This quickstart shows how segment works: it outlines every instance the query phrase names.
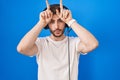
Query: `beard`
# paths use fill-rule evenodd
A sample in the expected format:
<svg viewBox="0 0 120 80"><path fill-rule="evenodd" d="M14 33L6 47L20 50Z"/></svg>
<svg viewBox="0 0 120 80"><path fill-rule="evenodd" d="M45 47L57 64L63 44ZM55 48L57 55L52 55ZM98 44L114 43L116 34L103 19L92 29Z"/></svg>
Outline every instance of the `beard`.
<svg viewBox="0 0 120 80"><path fill-rule="evenodd" d="M52 30L50 28L50 31L53 35L55 37L61 37L64 33L65 27L64 29L60 29Z"/></svg>

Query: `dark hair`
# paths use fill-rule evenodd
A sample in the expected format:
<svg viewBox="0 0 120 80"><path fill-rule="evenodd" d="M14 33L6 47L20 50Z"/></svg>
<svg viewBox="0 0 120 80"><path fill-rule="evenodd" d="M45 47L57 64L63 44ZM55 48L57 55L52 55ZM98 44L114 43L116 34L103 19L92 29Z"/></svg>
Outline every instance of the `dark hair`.
<svg viewBox="0 0 120 80"><path fill-rule="evenodd" d="M60 13L60 4L52 4L51 6L50 4L50 9L54 16L55 13L56 15L56 8ZM63 9L69 9L67 7L63 5ZM49 29L48 24L45 28L44 26L44 29ZM65 27L68 27L67 23L66 25L65 23ZM48 8L46 8L42 11L44 11Z"/></svg>

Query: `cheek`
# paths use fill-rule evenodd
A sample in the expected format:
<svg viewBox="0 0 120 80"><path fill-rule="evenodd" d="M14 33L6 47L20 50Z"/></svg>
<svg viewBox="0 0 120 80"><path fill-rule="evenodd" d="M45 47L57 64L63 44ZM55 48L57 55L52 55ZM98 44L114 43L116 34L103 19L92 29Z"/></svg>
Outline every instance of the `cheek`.
<svg viewBox="0 0 120 80"><path fill-rule="evenodd" d="M48 23L48 27L50 28L54 25L49 24Z"/></svg>
<svg viewBox="0 0 120 80"><path fill-rule="evenodd" d="M50 24L48 24L49 29L53 31L54 29L54 25Z"/></svg>
<svg viewBox="0 0 120 80"><path fill-rule="evenodd" d="M63 28L65 27L65 23L60 23L60 27Z"/></svg>

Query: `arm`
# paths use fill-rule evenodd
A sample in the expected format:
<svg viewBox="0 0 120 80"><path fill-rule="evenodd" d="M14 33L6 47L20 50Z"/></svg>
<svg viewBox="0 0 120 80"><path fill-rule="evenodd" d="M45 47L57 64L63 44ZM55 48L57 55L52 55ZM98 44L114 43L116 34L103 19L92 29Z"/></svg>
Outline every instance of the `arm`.
<svg viewBox="0 0 120 80"><path fill-rule="evenodd" d="M97 47L98 46L98 42L96 38L87 30L76 22L74 22L71 26L71 27L73 30L77 35L80 39L80 41L78 49L79 52L86 53L91 51Z"/></svg>
<svg viewBox="0 0 120 80"><path fill-rule="evenodd" d="M38 49L35 43L36 40L41 31L51 20L53 14L52 13L50 10L50 8L47 0L46 0L47 8L47 10L40 13L40 21L38 21L38 23L24 36L20 42L17 47L17 51L26 55L32 56L33 55L37 53L38 51Z"/></svg>
<svg viewBox="0 0 120 80"><path fill-rule="evenodd" d="M38 50L36 45L35 42L44 25L45 24L43 24L39 21L28 33L24 36L20 42L17 47L17 51L26 55L30 55L29 56L36 54L34 53L37 53Z"/></svg>
<svg viewBox="0 0 120 80"><path fill-rule="evenodd" d="M79 46L78 47L78 51L84 53L90 52L91 51L97 47L98 45L98 41L96 39L90 32L80 25L75 21L70 25L72 26L70 26L80 39ZM67 24L69 25L69 23L72 19L72 15L70 11L71 10L65 10L63 9L62 0L60 0L60 10L61 8L60 14L57 9L57 14L61 19L62 20Z"/></svg>

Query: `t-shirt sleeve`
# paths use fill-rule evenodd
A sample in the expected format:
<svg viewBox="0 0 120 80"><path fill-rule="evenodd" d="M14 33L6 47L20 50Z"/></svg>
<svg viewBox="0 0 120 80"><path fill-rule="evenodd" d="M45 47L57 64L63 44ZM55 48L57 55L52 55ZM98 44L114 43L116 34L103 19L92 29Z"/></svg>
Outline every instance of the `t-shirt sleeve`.
<svg viewBox="0 0 120 80"><path fill-rule="evenodd" d="M41 48L41 43L42 43L40 38L37 38L35 42L36 45L38 49L38 52L34 54L36 55L29 56L31 57L38 56L40 54Z"/></svg>
<svg viewBox="0 0 120 80"><path fill-rule="evenodd" d="M37 51L36 55L37 57L40 53L42 46L42 40L39 38L37 38L35 42L36 45L38 49L38 53Z"/></svg>
<svg viewBox="0 0 120 80"><path fill-rule="evenodd" d="M78 46L79 48L80 38L76 37L75 39L76 45L76 50L78 54L86 55L88 53L83 53L78 50L79 49Z"/></svg>

